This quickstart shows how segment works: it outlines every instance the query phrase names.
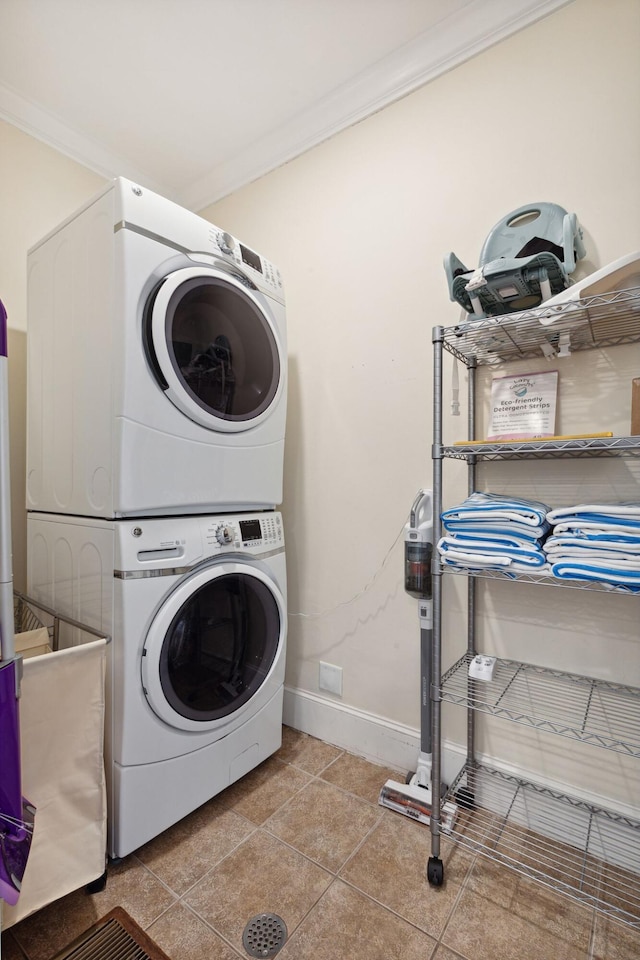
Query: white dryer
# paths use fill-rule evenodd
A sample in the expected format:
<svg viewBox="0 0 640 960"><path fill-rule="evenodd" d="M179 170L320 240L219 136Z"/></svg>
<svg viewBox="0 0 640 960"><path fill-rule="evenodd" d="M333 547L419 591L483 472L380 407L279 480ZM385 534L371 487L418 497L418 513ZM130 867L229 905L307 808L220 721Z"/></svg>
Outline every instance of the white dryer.
<svg viewBox="0 0 640 960"><path fill-rule="evenodd" d="M34 513L28 516L28 594L61 612L110 634L105 745L108 791L109 855L120 858L142 845L258 765L280 747L287 622L284 536L280 513L111 521ZM69 627L62 646L75 642Z"/></svg>
<svg viewBox="0 0 640 960"><path fill-rule="evenodd" d="M27 509L108 518L273 508L281 502L286 409L287 360L285 303L280 272L266 259L209 222L167 200L120 177L83 208L34 246L28 254L28 392Z"/></svg>

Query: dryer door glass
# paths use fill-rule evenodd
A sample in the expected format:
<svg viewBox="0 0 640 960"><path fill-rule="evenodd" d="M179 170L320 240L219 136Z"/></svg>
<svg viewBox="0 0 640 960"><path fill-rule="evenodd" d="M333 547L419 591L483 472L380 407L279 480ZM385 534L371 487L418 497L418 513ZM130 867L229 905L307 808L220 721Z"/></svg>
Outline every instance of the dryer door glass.
<svg viewBox="0 0 640 960"><path fill-rule="evenodd" d="M147 353L158 380L170 399L194 420L215 429L247 429L266 416L281 386L281 363L268 303L262 295L244 290L239 281L209 271L192 268L170 276L157 290L147 315L146 330Z"/></svg>
<svg viewBox="0 0 640 960"><path fill-rule="evenodd" d="M262 685L275 659L281 632L280 614L277 602L266 584L251 575L234 573L220 576L201 587L183 604L171 622L160 653L160 680L164 697L178 714L195 721L209 721L228 716L249 700Z"/></svg>

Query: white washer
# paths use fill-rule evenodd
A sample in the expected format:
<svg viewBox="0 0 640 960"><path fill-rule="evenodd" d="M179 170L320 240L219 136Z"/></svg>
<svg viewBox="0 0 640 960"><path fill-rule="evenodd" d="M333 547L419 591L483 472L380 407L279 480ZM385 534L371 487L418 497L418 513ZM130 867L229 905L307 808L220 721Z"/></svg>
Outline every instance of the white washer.
<svg viewBox="0 0 640 960"><path fill-rule="evenodd" d="M284 537L280 513L110 521L35 513L28 516L28 592L37 600L112 636L108 664L105 745L109 816L109 855L120 858L142 845L258 765L280 747L287 621ZM62 646L78 641L69 627Z"/></svg>
<svg viewBox="0 0 640 960"><path fill-rule="evenodd" d="M33 510L108 518L273 508L281 502L286 411L287 352L285 304L281 276L273 264L209 222L167 200L120 177L28 252L28 393L27 508Z"/></svg>

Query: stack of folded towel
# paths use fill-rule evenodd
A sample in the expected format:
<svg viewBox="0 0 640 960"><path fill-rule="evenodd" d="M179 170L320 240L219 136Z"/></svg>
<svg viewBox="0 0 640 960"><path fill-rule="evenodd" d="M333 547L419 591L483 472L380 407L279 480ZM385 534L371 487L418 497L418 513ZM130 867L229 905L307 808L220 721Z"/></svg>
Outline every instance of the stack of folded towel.
<svg viewBox="0 0 640 960"><path fill-rule="evenodd" d="M591 580L627 587L630 591L640 590L640 503L608 504L581 505L553 510L547 514L547 519L552 526L551 533L543 546L549 562L552 575L561 579Z"/></svg>
<svg viewBox="0 0 640 960"><path fill-rule="evenodd" d="M542 544L550 528L546 517L551 508L541 502L478 492L474 492L459 505L442 513L442 522L446 533L436 545L444 565L472 570L499 570L506 573L543 573L548 570Z"/></svg>

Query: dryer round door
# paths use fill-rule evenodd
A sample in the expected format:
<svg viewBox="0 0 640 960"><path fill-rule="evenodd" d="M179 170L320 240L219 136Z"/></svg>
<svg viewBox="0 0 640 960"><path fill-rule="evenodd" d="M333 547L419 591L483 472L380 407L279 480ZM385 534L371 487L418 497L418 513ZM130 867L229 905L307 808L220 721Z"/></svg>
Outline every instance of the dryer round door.
<svg viewBox="0 0 640 960"><path fill-rule="evenodd" d="M266 298L259 291L246 288L241 281L223 270L202 265L174 270L158 285L147 306L145 320L146 351L159 384L173 404L192 420L212 430L227 432L240 432L257 426L271 414L282 393L285 364L272 311Z"/></svg>
<svg viewBox="0 0 640 960"><path fill-rule="evenodd" d="M203 568L178 584L157 612L147 632L142 655L142 686L149 705L159 718L174 728L190 731L203 731L220 727L241 719L247 711L260 706L270 698L283 681L286 611L284 598L275 583L259 569L243 562L226 562Z"/></svg>

